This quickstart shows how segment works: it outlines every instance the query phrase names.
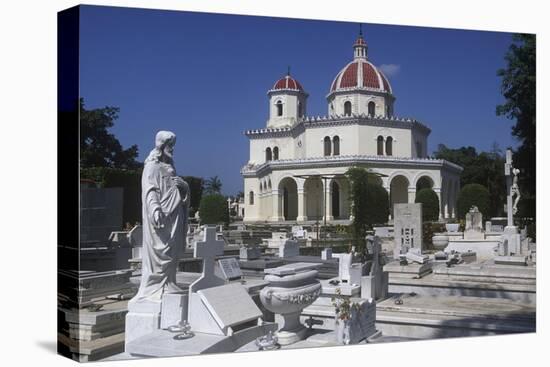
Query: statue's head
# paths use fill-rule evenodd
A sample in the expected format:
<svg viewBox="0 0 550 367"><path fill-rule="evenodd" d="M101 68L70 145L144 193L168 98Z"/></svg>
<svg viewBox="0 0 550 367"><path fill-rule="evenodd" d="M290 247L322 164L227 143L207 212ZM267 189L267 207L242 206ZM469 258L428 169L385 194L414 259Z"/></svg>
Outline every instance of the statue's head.
<svg viewBox="0 0 550 367"><path fill-rule="evenodd" d="M155 143L155 148L171 159L173 156L173 152L176 141L176 136L173 132L167 131L160 131L156 134Z"/></svg>
<svg viewBox="0 0 550 367"><path fill-rule="evenodd" d="M160 158L164 156L164 157L168 158L168 161L171 161L173 157L173 152L176 141L176 136L173 132L167 131L160 131L156 134L155 141L155 147L150 153L148 157L144 162L158 162Z"/></svg>

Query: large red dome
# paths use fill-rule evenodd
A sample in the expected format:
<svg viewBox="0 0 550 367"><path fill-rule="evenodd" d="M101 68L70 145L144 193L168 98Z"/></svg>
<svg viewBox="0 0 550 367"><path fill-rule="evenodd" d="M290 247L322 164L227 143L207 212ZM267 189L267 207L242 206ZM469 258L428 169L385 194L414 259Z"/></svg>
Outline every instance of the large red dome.
<svg viewBox="0 0 550 367"><path fill-rule="evenodd" d="M330 93L342 90L356 89L355 88L375 90L389 93L393 93L391 87L387 79L380 70L364 58L358 58L345 66L336 76L331 85Z"/></svg>

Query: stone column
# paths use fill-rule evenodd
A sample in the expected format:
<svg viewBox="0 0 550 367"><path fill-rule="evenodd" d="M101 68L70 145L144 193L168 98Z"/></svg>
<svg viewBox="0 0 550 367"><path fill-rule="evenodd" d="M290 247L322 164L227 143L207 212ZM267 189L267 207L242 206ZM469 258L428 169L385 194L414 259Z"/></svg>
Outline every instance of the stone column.
<svg viewBox="0 0 550 367"><path fill-rule="evenodd" d="M438 197L439 203L439 220L443 219L444 215L444 207L442 201L441 188L433 188Z"/></svg>
<svg viewBox="0 0 550 367"><path fill-rule="evenodd" d="M332 214L332 180L328 179L324 179L322 180L323 184L324 201L325 211L323 219L323 220L330 221L334 219L333 215Z"/></svg>
<svg viewBox="0 0 550 367"><path fill-rule="evenodd" d="M273 190L272 191L272 214L271 221L283 221L284 219L282 216L281 200L280 199L279 190L275 189Z"/></svg>
<svg viewBox="0 0 550 367"><path fill-rule="evenodd" d="M408 203L413 203L415 202L416 194L416 187L414 186L409 186L408 189Z"/></svg>
<svg viewBox="0 0 550 367"><path fill-rule="evenodd" d="M306 210L306 194L304 188L304 186L305 180L301 179L296 179L297 189L297 202L298 200L297 206L298 204L297 213L297 219L295 219L299 222L303 222L307 221Z"/></svg>

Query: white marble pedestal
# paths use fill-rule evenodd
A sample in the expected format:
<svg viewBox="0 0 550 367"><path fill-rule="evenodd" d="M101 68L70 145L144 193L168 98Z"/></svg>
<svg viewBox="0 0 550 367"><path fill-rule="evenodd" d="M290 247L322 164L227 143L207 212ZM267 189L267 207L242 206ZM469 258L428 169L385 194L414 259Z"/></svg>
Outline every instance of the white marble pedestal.
<svg viewBox="0 0 550 367"><path fill-rule="evenodd" d="M281 345L287 345L292 344L304 339L307 329L301 324L300 320L300 316L301 312L297 312L295 313L282 315L278 314L275 315L275 321L279 326L279 330L277 331L278 343Z"/></svg>
<svg viewBox="0 0 550 367"><path fill-rule="evenodd" d="M187 314L187 294L182 293L180 294L167 294L163 296L162 302L144 301L135 301L133 298L128 304L128 313L126 314L125 333L125 345L139 338L152 333L159 329L166 328L169 326L177 324L185 319Z"/></svg>

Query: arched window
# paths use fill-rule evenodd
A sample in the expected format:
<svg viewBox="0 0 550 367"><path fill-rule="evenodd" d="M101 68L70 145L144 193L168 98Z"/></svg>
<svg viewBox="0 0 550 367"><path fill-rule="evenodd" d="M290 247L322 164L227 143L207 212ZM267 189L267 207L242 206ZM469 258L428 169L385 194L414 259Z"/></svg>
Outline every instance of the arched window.
<svg viewBox="0 0 550 367"><path fill-rule="evenodd" d="M340 154L340 143L339 138L338 136L334 136L333 139L333 155L336 156Z"/></svg>
<svg viewBox="0 0 550 367"><path fill-rule="evenodd" d="M331 154L331 142L330 137L326 136L324 139L324 156L330 156Z"/></svg>
<svg viewBox="0 0 550 367"><path fill-rule="evenodd" d="M272 152L271 148L268 147L266 150L266 161L271 161L272 159Z"/></svg>
<svg viewBox="0 0 550 367"><path fill-rule="evenodd" d="M351 116L352 112L352 105L350 101L346 101L344 104L344 115L347 116Z"/></svg>
<svg viewBox="0 0 550 367"><path fill-rule="evenodd" d="M278 147L274 147L273 150L273 160L278 160L279 158L279 151Z"/></svg>
<svg viewBox="0 0 550 367"><path fill-rule="evenodd" d="M392 150L393 138L391 137L387 137L386 142L386 155L388 156L392 156Z"/></svg>
<svg viewBox="0 0 550 367"><path fill-rule="evenodd" d="M282 116L283 114L283 103L281 101L277 101L276 104L277 112L277 116Z"/></svg>
<svg viewBox="0 0 550 367"><path fill-rule="evenodd" d="M384 140L383 136L378 136L377 141L377 155L383 155L384 153Z"/></svg>
<svg viewBox="0 0 550 367"><path fill-rule="evenodd" d="M301 102L298 102L298 117L302 117L303 115L303 107Z"/></svg>
<svg viewBox="0 0 550 367"><path fill-rule="evenodd" d="M368 103L368 115L373 116L375 116L375 103L371 101L371 102Z"/></svg>
<svg viewBox="0 0 550 367"><path fill-rule="evenodd" d="M254 193L255 192L251 191L249 193L249 205L254 205Z"/></svg>

